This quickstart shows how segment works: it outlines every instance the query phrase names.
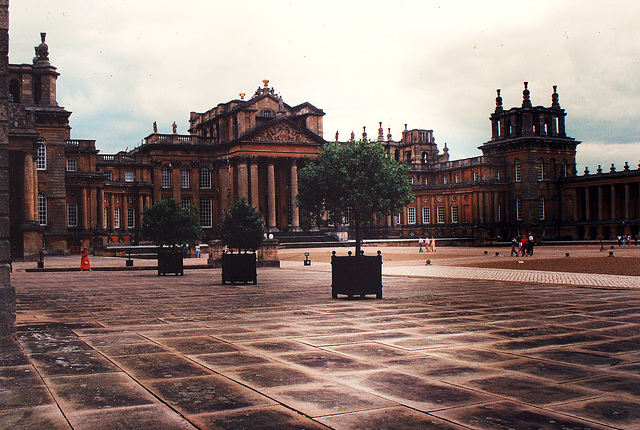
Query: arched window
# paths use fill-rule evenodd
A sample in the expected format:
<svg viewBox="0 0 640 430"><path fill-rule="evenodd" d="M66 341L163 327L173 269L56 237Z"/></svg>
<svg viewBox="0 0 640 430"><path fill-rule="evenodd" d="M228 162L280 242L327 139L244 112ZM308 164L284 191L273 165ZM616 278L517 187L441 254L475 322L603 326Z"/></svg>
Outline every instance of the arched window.
<svg viewBox="0 0 640 430"><path fill-rule="evenodd" d="M565 159L563 159L561 163L561 177L564 178L568 177L568 167L567 160Z"/></svg>
<svg viewBox="0 0 640 430"><path fill-rule="evenodd" d="M521 166L519 158L514 161L514 173L515 181L517 182L521 182Z"/></svg>
<svg viewBox="0 0 640 430"><path fill-rule="evenodd" d="M37 206L38 212L38 221L39 225L44 226L48 225L47 214L47 199L45 193L38 193L38 202L37 200L38 208Z"/></svg>
<svg viewBox="0 0 640 430"><path fill-rule="evenodd" d="M162 188L166 188L164 189L170 188L171 184L171 171L169 166L166 165L162 167L162 176L161 180Z"/></svg>
<svg viewBox="0 0 640 430"><path fill-rule="evenodd" d="M9 84L9 102L14 103L20 103L20 82L16 79L12 79Z"/></svg>
<svg viewBox="0 0 640 430"><path fill-rule="evenodd" d="M203 189L209 189L212 187L211 174L211 169L208 167L202 167L200 170L200 188Z"/></svg>
<svg viewBox="0 0 640 430"><path fill-rule="evenodd" d="M427 152L422 152L421 157L422 163L425 164L428 162L428 156Z"/></svg>
<svg viewBox="0 0 640 430"><path fill-rule="evenodd" d="M522 201L521 197L517 196L515 200L515 212L517 222L522 220L522 213L523 209L522 205Z"/></svg>
<svg viewBox="0 0 640 430"><path fill-rule="evenodd" d="M41 138L37 151L37 159L36 164L37 170L46 170L47 166L47 152L46 143L47 142L42 139Z"/></svg>
<svg viewBox="0 0 640 430"><path fill-rule="evenodd" d="M539 220L544 220L545 218L545 201L544 196L540 196L539 199L539 203L538 207L539 211Z"/></svg>
<svg viewBox="0 0 640 430"><path fill-rule="evenodd" d="M268 109L264 109L262 113L262 116L265 118L270 118L275 116L272 110Z"/></svg>
<svg viewBox="0 0 640 430"><path fill-rule="evenodd" d="M538 181L543 181L544 179L544 160L541 158L539 158L537 164L537 169Z"/></svg>
<svg viewBox="0 0 640 430"><path fill-rule="evenodd" d="M183 166L181 169L181 188L186 189L188 189L190 185L189 176L190 171L188 166Z"/></svg>

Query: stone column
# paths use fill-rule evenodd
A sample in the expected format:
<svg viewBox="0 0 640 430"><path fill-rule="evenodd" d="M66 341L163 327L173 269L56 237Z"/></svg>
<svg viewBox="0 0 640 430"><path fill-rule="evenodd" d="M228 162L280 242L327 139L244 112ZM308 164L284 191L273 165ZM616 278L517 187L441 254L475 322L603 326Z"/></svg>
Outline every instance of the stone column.
<svg viewBox="0 0 640 430"><path fill-rule="evenodd" d="M603 197L602 186L598 186L597 189L598 209L598 219L601 220L603 219L604 215L603 201Z"/></svg>
<svg viewBox="0 0 640 430"><path fill-rule="evenodd" d="M629 183L625 183L624 186L624 215L625 219L629 219L630 217L630 188Z"/></svg>
<svg viewBox="0 0 640 430"><path fill-rule="evenodd" d="M0 340L14 340L16 331L15 296L15 288L11 285L10 264L10 236L9 227L10 223L9 200L9 178L8 173L9 169L8 160L9 156L8 141L8 129L7 106L8 90L7 86L8 78L8 24L8 0L0 0L0 106L3 106L0 110Z"/></svg>
<svg viewBox="0 0 640 430"><path fill-rule="evenodd" d="M228 201L229 203L230 193L231 191L228 184L228 171L225 165L218 168L218 173L220 196L220 211L223 212L229 208Z"/></svg>
<svg viewBox="0 0 640 430"><path fill-rule="evenodd" d="M128 198L126 194L122 194L121 211L122 211L121 216L121 229L124 231L128 230L128 216L127 212L128 208L128 203L127 198Z"/></svg>
<svg viewBox="0 0 640 430"><path fill-rule="evenodd" d="M610 197L611 208L610 212L611 220L613 220L617 219L616 200L616 189L615 184L611 184L610 187L611 196Z"/></svg>
<svg viewBox="0 0 640 430"><path fill-rule="evenodd" d="M34 162L31 154L27 153L24 157L24 180L23 184L24 208L23 214L25 223L31 223L35 222L35 207L33 197L35 188L38 185L34 183Z"/></svg>
<svg viewBox="0 0 640 430"><path fill-rule="evenodd" d="M82 187L81 191L80 214L81 218L80 225L83 230L88 230L88 221L87 198L88 196L86 187Z"/></svg>
<svg viewBox="0 0 640 430"><path fill-rule="evenodd" d="M98 226L97 212L99 205L97 201L97 188L91 188L89 192L89 202L88 206L89 210L89 222L88 220L89 227Z"/></svg>
<svg viewBox="0 0 640 430"><path fill-rule="evenodd" d="M101 229L105 228L107 220L104 219L104 192L103 188L98 188L97 193L97 215L98 225L97 227Z"/></svg>
<svg viewBox="0 0 640 430"><path fill-rule="evenodd" d="M590 198L589 187L585 187L584 189L585 199L584 198L585 204L585 221L589 221L591 219L590 202Z"/></svg>
<svg viewBox="0 0 640 430"><path fill-rule="evenodd" d="M251 199L251 205L259 211L259 184L258 163L256 159L255 161L250 164Z"/></svg>
<svg viewBox="0 0 640 430"><path fill-rule="evenodd" d="M275 167L273 161L269 161L267 168L268 195L268 217L267 221L268 231L278 231L276 224L276 210L275 187Z"/></svg>
<svg viewBox="0 0 640 430"><path fill-rule="evenodd" d="M115 230L115 198L114 194L110 194L109 197L109 214L108 229L111 230Z"/></svg>
<svg viewBox="0 0 640 430"><path fill-rule="evenodd" d="M144 197L141 193L138 197L138 218L137 216L138 224L138 228L141 228L142 224L142 216L144 209Z"/></svg>
<svg viewBox="0 0 640 430"><path fill-rule="evenodd" d="M245 200L249 201L249 186L248 167L248 163L243 161L239 164L237 168L238 182L238 196L245 199Z"/></svg>
<svg viewBox="0 0 640 430"><path fill-rule="evenodd" d="M293 231L301 231L300 225L299 214L299 209L296 203L296 197L298 193L298 180L297 163L294 159L291 166L291 196L290 196L292 203L292 214L291 227Z"/></svg>
<svg viewBox="0 0 640 430"><path fill-rule="evenodd" d="M172 163L172 167L170 172L171 180L172 195L179 203L181 200L181 185L182 181L180 168L175 166L178 163Z"/></svg>

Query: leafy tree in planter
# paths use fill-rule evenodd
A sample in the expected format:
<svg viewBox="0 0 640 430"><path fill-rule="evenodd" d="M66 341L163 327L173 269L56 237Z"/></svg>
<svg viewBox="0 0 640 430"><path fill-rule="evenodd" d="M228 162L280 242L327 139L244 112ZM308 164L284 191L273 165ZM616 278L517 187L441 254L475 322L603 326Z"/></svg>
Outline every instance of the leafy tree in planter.
<svg viewBox="0 0 640 430"><path fill-rule="evenodd" d="M358 141L350 141L343 144L336 142L325 144L319 155L299 171L299 177L297 202L298 206L318 216L328 211L333 221L341 222L347 216L355 229L356 255L361 255L361 226L372 221L375 215L382 217L395 214L414 199L411 190L407 167L389 156L382 146L366 139Z"/></svg>
<svg viewBox="0 0 640 430"><path fill-rule="evenodd" d="M204 235L199 220L198 210L194 205L187 208L182 208L175 198L171 198L166 200L161 200L157 202L151 207L145 207L143 212L142 227L142 236L160 246L174 247L199 240Z"/></svg>
<svg viewBox="0 0 640 430"><path fill-rule="evenodd" d="M235 249L239 251L256 251L261 247L264 239L264 222L261 214L254 209L244 198L238 198L229 210L225 211L218 229L218 233L221 241L231 249Z"/></svg>

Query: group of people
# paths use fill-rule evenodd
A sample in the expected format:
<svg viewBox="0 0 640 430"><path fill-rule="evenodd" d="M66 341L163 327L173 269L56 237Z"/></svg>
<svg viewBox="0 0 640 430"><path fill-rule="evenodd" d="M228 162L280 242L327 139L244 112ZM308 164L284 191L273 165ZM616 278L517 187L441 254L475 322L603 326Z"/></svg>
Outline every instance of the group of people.
<svg viewBox="0 0 640 430"><path fill-rule="evenodd" d="M419 252L424 252L426 249L426 252L436 252L436 249L435 238L430 238L426 237L424 238L420 238L418 239L419 245Z"/></svg>
<svg viewBox="0 0 640 430"><path fill-rule="evenodd" d="M534 238L530 232L529 235L523 235L519 241L514 235L511 240L511 246L512 244L511 252L511 256L533 256L534 252Z"/></svg>

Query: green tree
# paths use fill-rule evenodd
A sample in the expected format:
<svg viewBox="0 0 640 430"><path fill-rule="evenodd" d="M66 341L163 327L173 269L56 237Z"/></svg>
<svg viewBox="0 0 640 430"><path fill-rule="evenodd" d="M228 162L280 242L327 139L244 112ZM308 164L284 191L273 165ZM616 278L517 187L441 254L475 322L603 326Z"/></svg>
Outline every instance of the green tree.
<svg viewBox="0 0 640 430"><path fill-rule="evenodd" d="M351 141L341 144L336 142L325 144L317 157L299 171L299 177L297 203L299 207L319 216L327 211L334 220L340 222L347 216L355 230L356 238L356 256L361 254L361 227L373 221L374 215L382 217L396 213L413 200L407 167L389 156L382 146L374 142L364 139L359 141Z"/></svg>
<svg viewBox="0 0 640 430"><path fill-rule="evenodd" d="M173 247L199 240L203 235L203 231L200 225L199 220L198 210L194 205L187 208L182 208L176 199L172 198L165 200L161 200L157 202L151 207L145 207L143 214L141 236L161 246L166 246Z"/></svg>
<svg viewBox="0 0 640 430"><path fill-rule="evenodd" d="M264 239L264 222L261 214L243 198L238 198L229 210L224 211L223 218L220 223L218 230L218 235L223 243L232 249L236 249L239 251L255 251L261 247Z"/></svg>

